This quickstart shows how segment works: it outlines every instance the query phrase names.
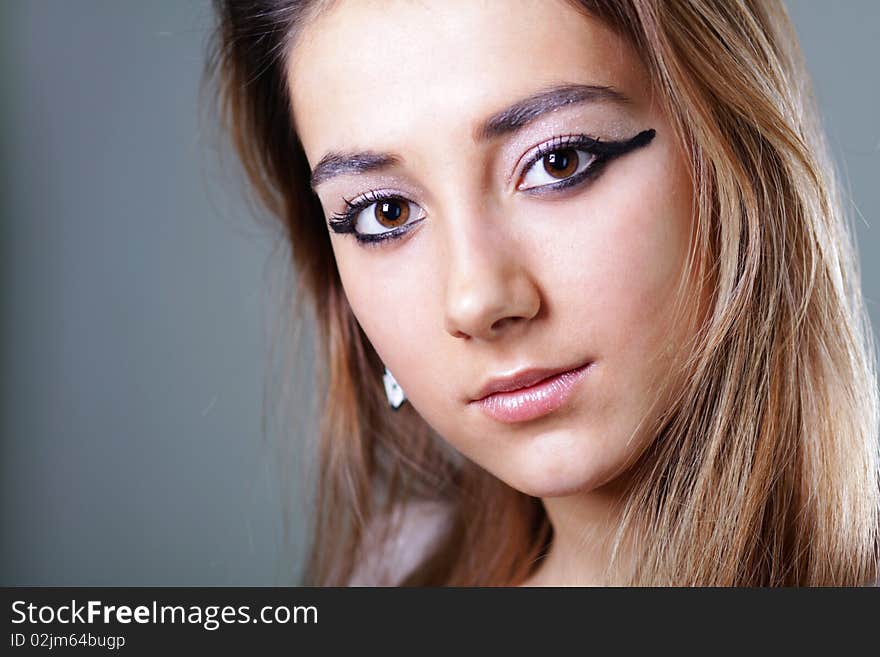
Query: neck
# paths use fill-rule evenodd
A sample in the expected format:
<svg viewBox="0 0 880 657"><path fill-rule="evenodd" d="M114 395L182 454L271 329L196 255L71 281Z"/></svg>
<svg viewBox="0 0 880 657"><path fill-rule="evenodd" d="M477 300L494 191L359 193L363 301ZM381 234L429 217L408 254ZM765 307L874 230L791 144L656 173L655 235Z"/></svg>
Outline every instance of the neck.
<svg viewBox="0 0 880 657"><path fill-rule="evenodd" d="M563 497L541 498L553 530L553 539L547 555L543 558L536 571L524 582L522 586L597 586L608 585L608 570L612 557L614 540L620 520L620 510L624 494L622 485L612 483L591 491Z"/></svg>

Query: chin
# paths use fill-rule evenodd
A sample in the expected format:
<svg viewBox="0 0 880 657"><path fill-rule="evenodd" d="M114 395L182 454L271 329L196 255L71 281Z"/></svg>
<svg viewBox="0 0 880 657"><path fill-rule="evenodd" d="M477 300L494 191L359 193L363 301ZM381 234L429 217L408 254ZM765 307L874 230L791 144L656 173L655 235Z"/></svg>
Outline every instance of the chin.
<svg viewBox="0 0 880 657"><path fill-rule="evenodd" d="M531 449L519 456L514 467L498 473L504 481L514 488L528 495L541 498L562 497L588 493L601 487L613 480L621 472L622 464L607 454L599 454L585 450L557 450L551 453L535 454Z"/></svg>
<svg viewBox="0 0 880 657"><path fill-rule="evenodd" d="M596 485L583 481L554 482L550 481L528 480L517 485L507 482L515 489L527 495L539 498L557 498L568 497L588 493L596 488Z"/></svg>

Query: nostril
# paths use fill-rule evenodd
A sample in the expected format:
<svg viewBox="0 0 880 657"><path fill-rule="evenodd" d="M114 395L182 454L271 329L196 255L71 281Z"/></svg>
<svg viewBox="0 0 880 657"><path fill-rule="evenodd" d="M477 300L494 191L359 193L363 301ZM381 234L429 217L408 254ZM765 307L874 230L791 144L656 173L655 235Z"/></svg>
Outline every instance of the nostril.
<svg viewBox="0 0 880 657"><path fill-rule="evenodd" d="M523 318L517 317L506 317L498 320L494 322L491 326L491 330L496 331L500 330L506 326L507 324L521 320Z"/></svg>

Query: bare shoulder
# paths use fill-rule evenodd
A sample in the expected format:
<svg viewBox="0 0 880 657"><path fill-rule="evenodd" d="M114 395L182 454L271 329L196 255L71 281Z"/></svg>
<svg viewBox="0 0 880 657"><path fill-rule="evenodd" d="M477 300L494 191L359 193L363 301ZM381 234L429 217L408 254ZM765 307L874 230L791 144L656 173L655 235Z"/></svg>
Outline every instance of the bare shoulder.
<svg viewBox="0 0 880 657"><path fill-rule="evenodd" d="M411 502L396 508L392 514L377 519L368 529L364 538L364 558L357 564L349 582L349 586L397 586L416 567L429 552L431 548L447 531L452 518L451 507L446 503L420 500ZM384 542L381 536L387 530Z"/></svg>

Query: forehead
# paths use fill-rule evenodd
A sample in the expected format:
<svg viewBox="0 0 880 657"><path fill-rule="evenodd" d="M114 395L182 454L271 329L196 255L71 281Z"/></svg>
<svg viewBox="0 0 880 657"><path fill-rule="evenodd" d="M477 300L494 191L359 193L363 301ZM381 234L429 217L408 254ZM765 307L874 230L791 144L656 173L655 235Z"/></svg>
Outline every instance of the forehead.
<svg viewBox="0 0 880 657"><path fill-rule="evenodd" d="M484 117L540 88L559 84L580 83L613 86L638 103L646 95L646 79L635 52L617 35L597 20L585 15L564 0L446 0L439 2L407 0L338 0L301 28L290 52L286 69L297 130L312 164L320 151L337 148L401 146L419 134L468 135Z"/></svg>

